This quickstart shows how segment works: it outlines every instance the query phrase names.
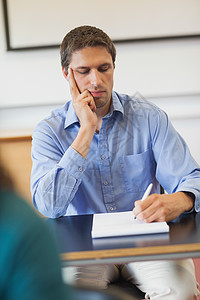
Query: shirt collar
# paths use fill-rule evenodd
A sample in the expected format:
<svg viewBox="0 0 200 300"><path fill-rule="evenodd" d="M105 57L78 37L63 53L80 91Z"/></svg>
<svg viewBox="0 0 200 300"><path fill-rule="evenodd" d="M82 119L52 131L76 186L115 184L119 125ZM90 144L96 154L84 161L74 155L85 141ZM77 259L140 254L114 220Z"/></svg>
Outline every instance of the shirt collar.
<svg viewBox="0 0 200 300"><path fill-rule="evenodd" d="M112 101L111 105L110 110L107 116L111 116L112 115L114 111L118 111L123 114L124 114L124 109L121 103L119 95L116 92L112 91ZM66 115L65 124L65 128L66 128L71 125L75 123L79 123L79 120L76 114L71 101L69 105L69 107Z"/></svg>
<svg viewBox="0 0 200 300"><path fill-rule="evenodd" d="M64 129L65 128L66 128L71 125L75 123L79 123L79 120L76 114L72 104L72 101L70 101L69 107L66 114L65 125Z"/></svg>
<svg viewBox="0 0 200 300"><path fill-rule="evenodd" d="M112 115L114 111L118 111L123 114L124 114L124 109L120 100L120 96L114 91L112 91L112 101L109 114Z"/></svg>

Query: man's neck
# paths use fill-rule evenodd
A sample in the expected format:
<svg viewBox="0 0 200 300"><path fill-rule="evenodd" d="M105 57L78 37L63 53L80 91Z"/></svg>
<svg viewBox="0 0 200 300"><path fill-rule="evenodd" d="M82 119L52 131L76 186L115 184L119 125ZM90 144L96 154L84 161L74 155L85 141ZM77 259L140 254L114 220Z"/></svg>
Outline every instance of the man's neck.
<svg viewBox="0 0 200 300"><path fill-rule="evenodd" d="M102 118L98 118L97 126L96 131L96 133L99 133L101 128L102 122Z"/></svg>
<svg viewBox="0 0 200 300"><path fill-rule="evenodd" d="M98 134L101 128L102 122L103 117L107 115L110 109L111 101L113 100L109 99L111 100L107 103L108 104L104 106L96 109L96 112L98 120L96 131Z"/></svg>

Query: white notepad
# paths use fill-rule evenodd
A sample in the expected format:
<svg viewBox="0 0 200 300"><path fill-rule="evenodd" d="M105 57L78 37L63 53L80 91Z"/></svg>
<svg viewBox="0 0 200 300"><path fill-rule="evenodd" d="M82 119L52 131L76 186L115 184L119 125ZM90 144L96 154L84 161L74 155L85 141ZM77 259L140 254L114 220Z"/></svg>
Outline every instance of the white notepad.
<svg viewBox="0 0 200 300"><path fill-rule="evenodd" d="M134 235L149 234L164 233L169 232L169 225L165 222L158 222L146 223L140 220L134 219L133 211L126 211L128 212L110 213L95 214L93 217L92 231L91 234L93 238L110 237L115 236Z"/></svg>

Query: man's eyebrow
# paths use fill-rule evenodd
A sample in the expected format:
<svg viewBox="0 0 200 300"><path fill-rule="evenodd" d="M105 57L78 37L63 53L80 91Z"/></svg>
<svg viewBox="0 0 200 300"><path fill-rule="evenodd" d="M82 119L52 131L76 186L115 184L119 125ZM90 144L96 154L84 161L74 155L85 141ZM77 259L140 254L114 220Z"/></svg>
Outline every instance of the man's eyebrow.
<svg viewBox="0 0 200 300"><path fill-rule="evenodd" d="M100 65L99 64L98 68L106 66L111 66L111 63L104 63Z"/></svg>
<svg viewBox="0 0 200 300"><path fill-rule="evenodd" d="M73 69L76 70L81 70L86 69L90 69L90 67L84 66L79 66Z"/></svg>
<svg viewBox="0 0 200 300"><path fill-rule="evenodd" d="M74 68L75 72L77 70L79 70L91 69L91 67L87 66L86 66L76 66L78 67ZM106 66L111 66L111 63L102 63L104 64L100 64L99 66L96 66L96 68L100 68Z"/></svg>

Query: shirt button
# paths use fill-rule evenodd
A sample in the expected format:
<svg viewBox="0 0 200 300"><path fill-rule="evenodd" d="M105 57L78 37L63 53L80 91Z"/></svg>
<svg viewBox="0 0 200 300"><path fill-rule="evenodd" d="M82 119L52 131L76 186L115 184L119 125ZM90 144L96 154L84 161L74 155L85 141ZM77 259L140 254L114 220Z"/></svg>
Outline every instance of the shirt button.
<svg viewBox="0 0 200 300"><path fill-rule="evenodd" d="M81 173L83 169L82 168L82 167L79 167L78 169Z"/></svg>
<svg viewBox="0 0 200 300"><path fill-rule="evenodd" d="M104 181L104 185L107 186L108 185L108 181Z"/></svg>
<svg viewBox="0 0 200 300"><path fill-rule="evenodd" d="M101 158L103 161L105 159L105 155L102 155Z"/></svg>
<svg viewBox="0 0 200 300"><path fill-rule="evenodd" d="M110 210L113 211L115 209L112 207L110 207Z"/></svg>

